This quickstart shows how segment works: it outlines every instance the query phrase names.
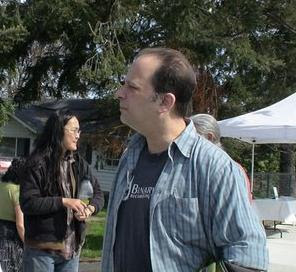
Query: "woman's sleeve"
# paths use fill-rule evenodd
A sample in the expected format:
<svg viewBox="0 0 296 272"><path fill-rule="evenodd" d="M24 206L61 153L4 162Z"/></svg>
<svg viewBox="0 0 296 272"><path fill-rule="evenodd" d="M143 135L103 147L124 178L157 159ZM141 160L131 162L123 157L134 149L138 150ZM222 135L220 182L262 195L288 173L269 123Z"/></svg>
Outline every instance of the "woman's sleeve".
<svg viewBox="0 0 296 272"><path fill-rule="evenodd" d="M58 196L42 196L41 192L42 180L44 174L41 166L35 165L37 166L33 166L27 167L21 176L20 187L20 205L22 210L24 214L33 215L42 215L47 214L58 211L64 208L62 201L62 197Z"/></svg>

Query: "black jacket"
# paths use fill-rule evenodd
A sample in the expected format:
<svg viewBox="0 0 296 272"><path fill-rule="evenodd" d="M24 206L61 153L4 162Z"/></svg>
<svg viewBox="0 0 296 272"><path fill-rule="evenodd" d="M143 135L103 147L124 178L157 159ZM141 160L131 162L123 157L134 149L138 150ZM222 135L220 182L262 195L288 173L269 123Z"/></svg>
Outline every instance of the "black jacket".
<svg viewBox="0 0 296 272"><path fill-rule="evenodd" d="M48 242L59 242L64 240L66 233L66 226L67 214L66 209L62 203L62 194L56 185L51 193L46 187L46 180L49 175L48 171L50 162L46 157L36 156L37 155L29 157L27 166L22 175L20 187L20 202L21 208L24 214L25 236L25 239ZM81 181L84 179L89 179L93 186L93 197L89 203L95 207L95 214L102 209L104 204L104 198L98 181L93 175L90 167L86 161L77 153L74 156L75 161L72 165L73 167L73 171L77 185L76 195L78 195ZM84 240L85 222L81 222L75 219L75 228L79 244Z"/></svg>

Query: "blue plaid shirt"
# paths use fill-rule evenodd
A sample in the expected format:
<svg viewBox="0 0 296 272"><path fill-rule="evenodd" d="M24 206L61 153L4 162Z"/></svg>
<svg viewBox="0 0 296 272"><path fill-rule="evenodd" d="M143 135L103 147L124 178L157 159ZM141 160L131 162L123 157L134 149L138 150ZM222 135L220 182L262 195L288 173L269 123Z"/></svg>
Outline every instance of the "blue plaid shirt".
<svg viewBox="0 0 296 272"><path fill-rule="evenodd" d="M150 253L153 272L160 272L167 271L174 272L181 271L188 272L195 271L203 266L213 256L246 267L267 270L268 266L268 255L265 232L251 207L247 196L244 175L234 161L222 150L201 137L196 133L193 123L190 122L180 136L169 145L168 152L169 157L159 178L151 197L150 208ZM113 248L115 240L117 216L119 207L128 189L132 172L136 165L140 153L145 143L145 138L137 133L132 139L127 149L121 159L113 188L109 198L108 215L104 243L102 261L102 272L113 272Z"/></svg>

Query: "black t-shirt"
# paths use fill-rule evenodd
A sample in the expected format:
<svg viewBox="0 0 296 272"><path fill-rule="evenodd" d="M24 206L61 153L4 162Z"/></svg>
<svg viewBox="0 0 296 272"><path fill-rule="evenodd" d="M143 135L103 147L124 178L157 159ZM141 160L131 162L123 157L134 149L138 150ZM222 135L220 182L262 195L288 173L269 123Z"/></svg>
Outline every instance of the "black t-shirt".
<svg viewBox="0 0 296 272"><path fill-rule="evenodd" d="M139 159L133 173L131 187L129 194L121 204L118 213L118 218L116 232L116 238L114 248L114 266L115 272L152 272L150 257L149 234L149 212L150 198L156 183L160 175L168 156L166 151L159 154L150 154L146 146L141 152Z"/></svg>

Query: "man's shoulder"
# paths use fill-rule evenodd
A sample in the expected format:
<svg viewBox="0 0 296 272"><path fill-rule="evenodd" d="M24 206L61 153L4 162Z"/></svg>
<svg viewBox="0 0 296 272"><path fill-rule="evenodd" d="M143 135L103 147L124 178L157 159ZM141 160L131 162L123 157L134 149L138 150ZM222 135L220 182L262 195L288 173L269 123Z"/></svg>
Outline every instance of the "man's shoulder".
<svg viewBox="0 0 296 272"><path fill-rule="evenodd" d="M141 150L145 144L146 142L146 138L142 135L138 133L136 133L129 138L127 146L122 155L123 158L129 154L130 156L132 150Z"/></svg>
<svg viewBox="0 0 296 272"><path fill-rule="evenodd" d="M198 135L196 138L194 146L192 152L196 154L201 154L205 157L214 158L219 158L228 159L230 158L228 154L221 148L209 141L201 136Z"/></svg>
<svg viewBox="0 0 296 272"><path fill-rule="evenodd" d="M142 135L138 133L133 134L129 139L128 142L128 147L133 147L139 144L143 144L141 143L145 142L145 137Z"/></svg>
<svg viewBox="0 0 296 272"><path fill-rule="evenodd" d="M209 141L200 136L199 136L194 145L191 154L190 159L195 165L200 166L200 165L214 168L215 170L220 169L220 170L226 167L231 167L235 163L234 162L228 154L221 148L215 145Z"/></svg>

